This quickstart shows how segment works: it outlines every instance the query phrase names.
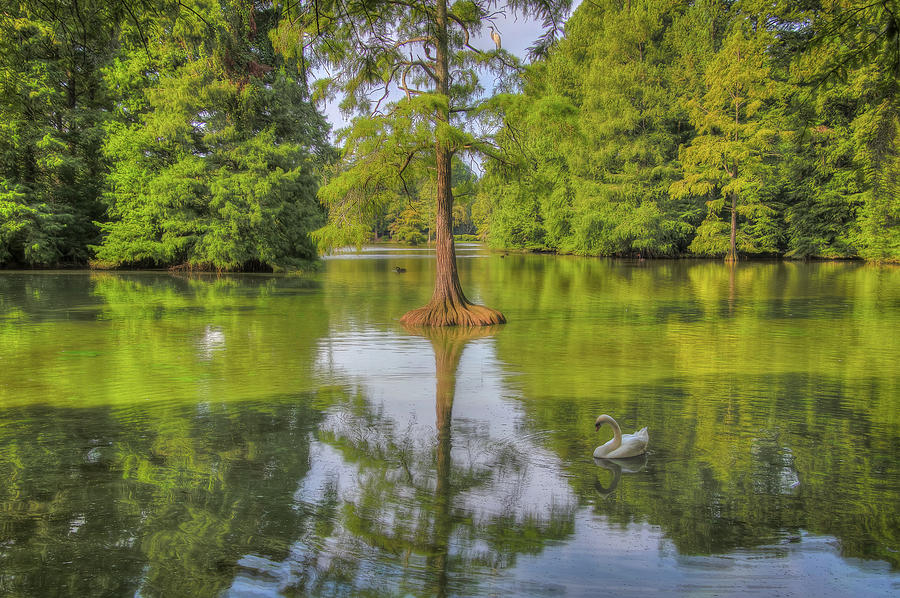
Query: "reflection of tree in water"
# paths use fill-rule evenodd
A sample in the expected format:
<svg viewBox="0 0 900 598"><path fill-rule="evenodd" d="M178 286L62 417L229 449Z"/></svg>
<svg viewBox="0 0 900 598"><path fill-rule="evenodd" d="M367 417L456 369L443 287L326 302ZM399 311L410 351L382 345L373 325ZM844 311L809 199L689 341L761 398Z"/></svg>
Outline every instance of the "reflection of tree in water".
<svg viewBox="0 0 900 598"><path fill-rule="evenodd" d="M436 355L435 428L425 436L415 420L404 426L372 406L362 393L335 412L320 427L319 472L313 470L298 494L304 507L315 509L316 515L293 553L295 574L288 584L297 593L318 594L412 593L437 596L474 593L485 576L476 572L490 573L514 564L517 555L538 553L548 541L568 537L574 530L574 506L567 495L554 499L548 489L536 504L528 504L530 453L538 449L515 440L494 440L477 425L452 426L457 366L466 343L492 334L490 329L445 328L415 332L429 339ZM260 570L273 570L273 564L259 565Z"/></svg>
<svg viewBox="0 0 900 598"><path fill-rule="evenodd" d="M641 268L626 268L607 262L548 260L539 267L503 270L496 286L507 294L498 301L507 312L519 311L521 323L497 339L498 357L521 375L522 404L534 429L552 431L544 444L560 456L580 499L622 527L641 521L659 526L681 554L716 554L795 539L800 532L837 537L843 556L883 560L900 569L900 428L897 417L896 335L885 335L885 325L897 319L886 298L895 290L882 272L847 264L742 263L736 268L709 263L653 263ZM595 471L580 458L600 442L589 423L601 412L610 412L620 421L650 428L652 454L646 471L639 476L623 476L615 492L596 504ZM550 319L535 317L562 305L576 315ZM532 338L558 339L553 351ZM599 287L602 280L602 304L595 303Z"/></svg>
<svg viewBox="0 0 900 598"><path fill-rule="evenodd" d="M69 596L217 596L231 583L239 558L248 553L283 559L305 514L292 508L290 497L309 466L308 452L310 433L321 416L309 405L322 397L273 397L264 404L131 406L127 409L31 407L6 411L0 422L0 476L5 481L0 491L0 595Z"/></svg>
<svg viewBox="0 0 900 598"><path fill-rule="evenodd" d="M797 424L779 424L774 406L764 413L758 405L731 407L727 397L709 394L704 404L684 415L673 409L666 413L664 404L643 403L639 421L650 425L652 451L645 470L634 476L597 471L597 465L578 458L600 442L588 424L591 415L582 404L571 404L558 410L572 412L574 424L562 426L541 400L534 403L543 408L529 411L537 428L557 429L546 441L562 458L574 490L582 504L590 504L594 512L625 528L639 521L657 525L682 555L724 554L736 549L786 544L802 536L803 531L837 537L841 555L887 561L894 568L900 567L898 530L896 441L882 431L869 432L865 416L847 418L851 425L814 411L822 404L811 399L809 424L816 432L798 433ZM728 427L712 416L718 408L725 418L736 412L745 425L744 431ZM868 438L869 448L853 442L853 438ZM651 395L650 389L634 393L639 396Z"/></svg>

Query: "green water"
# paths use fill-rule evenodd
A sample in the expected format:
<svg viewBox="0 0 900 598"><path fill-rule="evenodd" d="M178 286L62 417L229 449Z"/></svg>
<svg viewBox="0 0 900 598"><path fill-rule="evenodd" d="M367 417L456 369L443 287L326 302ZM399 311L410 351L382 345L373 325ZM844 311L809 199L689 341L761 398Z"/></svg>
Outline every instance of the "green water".
<svg viewBox="0 0 900 598"><path fill-rule="evenodd" d="M164 273L0 272L0 596L641 596L882 596L900 593L900 270L852 263L742 263L733 271L719 262L638 262L492 253L462 245L459 270L469 297L503 310L510 323L490 330L408 331L398 324L400 314L427 301L434 269L429 251L377 248L334 257L316 274L304 276L181 276ZM611 436L591 425L600 412L615 416L626 432L648 425L651 451L645 458L616 462L592 460L592 450Z"/></svg>

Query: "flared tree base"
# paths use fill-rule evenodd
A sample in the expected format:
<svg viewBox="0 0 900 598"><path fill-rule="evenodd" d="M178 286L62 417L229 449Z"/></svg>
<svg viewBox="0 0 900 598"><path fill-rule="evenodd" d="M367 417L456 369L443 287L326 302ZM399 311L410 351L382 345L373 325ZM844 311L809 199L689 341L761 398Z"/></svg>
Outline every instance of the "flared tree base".
<svg viewBox="0 0 900 598"><path fill-rule="evenodd" d="M487 307L459 301L445 300L432 300L429 304L417 309L407 312L400 320L403 325L414 327L467 326L487 326L505 323L507 318L500 312Z"/></svg>

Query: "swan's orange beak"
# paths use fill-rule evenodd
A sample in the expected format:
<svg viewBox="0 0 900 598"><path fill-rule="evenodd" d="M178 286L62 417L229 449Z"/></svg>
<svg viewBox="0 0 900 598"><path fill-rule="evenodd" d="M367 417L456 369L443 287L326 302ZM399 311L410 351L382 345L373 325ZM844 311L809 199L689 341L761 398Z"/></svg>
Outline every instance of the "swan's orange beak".
<svg viewBox="0 0 900 598"><path fill-rule="evenodd" d="M601 426L601 423L599 422L595 422L595 431L598 431Z"/></svg>

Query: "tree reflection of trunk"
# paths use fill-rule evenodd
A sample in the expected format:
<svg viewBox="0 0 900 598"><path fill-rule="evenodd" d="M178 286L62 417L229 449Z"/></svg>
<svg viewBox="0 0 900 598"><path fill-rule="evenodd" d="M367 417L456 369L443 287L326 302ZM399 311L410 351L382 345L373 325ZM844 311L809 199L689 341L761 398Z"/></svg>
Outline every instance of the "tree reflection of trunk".
<svg viewBox="0 0 900 598"><path fill-rule="evenodd" d="M729 315L733 315L734 311L734 305L736 297L735 280L735 276L737 265L736 261L726 263L729 269L729 294L728 299L729 311Z"/></svg>
<svg viewBox="0 0 900 598"><path fill-rule="evenodd" d="M451 481L451 462L452 440L451 429L452 411L456 382L456 374L462 352L466 344L472 340L492 335L498 327L447 327L411 328L407 331L426 338L431 342L435 356L436 372L435 411L436 417L435 424L437 437L436 452L436 480L434 500L434 523L427 565L428 569L436 574L436 586L431 593L440 597L447 596L449 548L452 522L453 489Z"/></svg>

